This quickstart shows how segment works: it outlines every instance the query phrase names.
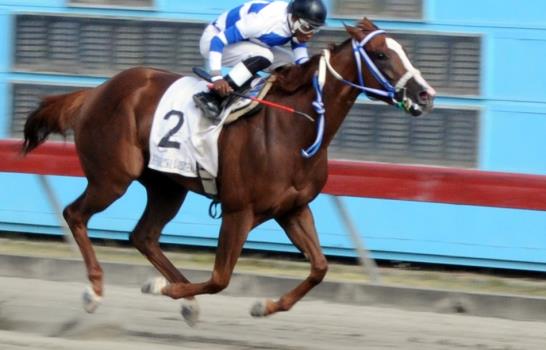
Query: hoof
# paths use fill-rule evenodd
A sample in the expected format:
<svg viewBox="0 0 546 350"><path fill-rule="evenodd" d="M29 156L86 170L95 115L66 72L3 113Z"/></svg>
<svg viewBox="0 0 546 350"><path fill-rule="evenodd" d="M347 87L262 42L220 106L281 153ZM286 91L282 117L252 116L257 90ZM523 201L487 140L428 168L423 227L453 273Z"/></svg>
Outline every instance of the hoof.
<svg viewBox="0 0 546 350"><path fill-rule="evenodd" d="M266 312L266 302L264 301L256 301L252 307L250 311L250 314L254 317L264 317L267 315Z"/></svg>
<svg viewBox="0 0 546 350"><path fill-rule="evenodd" d="M141 293L147 294L160 295L163 288L167 286L167 280L163 277L157 277L149 279L141 288Z"/></svg>
<svg viewBox="0 0 546 350"><path fill-rule="evenodd" d="M194 297L193 299L185 300L184 301L181 310L181 314L186 322L190 327L194 327L197 323L199 318L200 309L197 301Z"/></svg>
<svg viewBox="0 0 546 350"><path fill-rule="evenodd" d="M102 298L96 294L94 290L89 286L84 290L84 292L82 296L83 306L86 312L91 313L93 313L97 308L100 304L102 300Z"/></svg>

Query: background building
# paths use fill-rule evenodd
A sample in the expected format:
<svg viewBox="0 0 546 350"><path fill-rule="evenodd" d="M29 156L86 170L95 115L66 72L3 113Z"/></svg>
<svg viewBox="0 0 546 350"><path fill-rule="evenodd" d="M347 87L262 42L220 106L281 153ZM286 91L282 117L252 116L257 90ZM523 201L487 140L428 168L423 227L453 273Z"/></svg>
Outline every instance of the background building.
<svg viewBox="0 0 546 350"><path fill-rule="evenodd" d="M538 0L527 0L524 7L514 0L326 0L329 10L328 28L320 32L311 47L314 54L331 42L341 42L346 36L341 24L367 16L402 42L413 62L438 92L436 111L427 117L412 119L394 109L362 98L352 110L330 149L331 158L459 167L546 175L546 159L542 151L546 148L546 65L542 63L546 53L546 22L543 18L546 3ZM95 86L119 71L133 66L144 65L189 74L192 67L204 64L198 52L198 42L202 29L221 12L240 3L234 0L204 0L199 2L166 0L0 0L0 68L0 138L20 137L26 116L37 104L40 96L64 92L85 86ZM346 197L345 202L375 258L539 270L546 270L546 213L536 211ZM9 231L59 234L56 218L35 178L30 175L0 173L0 231ZM208 200L191 195L177 217L165 229L162 241L188 245L215 246L219 223L207 217ZM126 239L143 209L144 190L136 183L125 196L105 212L96 216L90 223L92 237ZM322 245L328 255L354 256L350 241L327 196L321 196L313 204ZM246 247L267 250L296 251L275 223L266 223L252 232ZM85 186L84 179L58 177L52 180L56 191L64 205L77 197Z"/></svg>

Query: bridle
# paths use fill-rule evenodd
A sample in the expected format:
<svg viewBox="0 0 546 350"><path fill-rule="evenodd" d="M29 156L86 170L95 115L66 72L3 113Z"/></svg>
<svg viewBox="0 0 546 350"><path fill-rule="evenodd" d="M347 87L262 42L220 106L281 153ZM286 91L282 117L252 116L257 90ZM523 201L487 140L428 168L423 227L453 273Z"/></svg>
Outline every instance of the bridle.
<svg viewBox="0 0 546 350"><path fill-rule="evenodd" d="M415 68L410 69L393 85L387 80L365 50L365 45L376 36L380 34L384 34L385 30L375 30L366 35L360 42L354 39L352 41L353 52L357 68L358 84L343 78L332 66L330 62L330 50L324 49L319 66L319 82L321 79L324 83L326 69L323 67L327 67L328 71L337 79L345 83L366 93L369 97L378 96L384 97L390 99L398 107L404 109L409 108L408 101L405 91L405 86L409 80L422 74ZM378 89L365 86L363 75L363 62L376 80L381 85L383 89Z"/></svg>
<svg viewBox="0 0 546 350"><path fill-rule="evenodd" d="M385 30L375 30L366 35L360 42L352 38L353 52L357 68L358 84L343 78L332 66L330 62L330 50L324 49L319 64L319 68L313 79L313 85L316 92L316 97L313 106L318 115L317 126L317 134L314 142L306 148L301 150L301 153L304 158L310 158L316 154L321 146L324 133L325 123L325 110L322 98L322 93L325 82L327 70L337 79L365 93L368 97L379 96L390 99L395 106L408 112L413 107L413 102L406 95L406 85L409 80L415 77L419 77L422 74L418 70L412 67L393 85L387 80L365 50L365 45L376 36L380 34L384 34ZM383 89L378 89L365 86L363 75L363 61L372 75L379 83Z"/></svg>

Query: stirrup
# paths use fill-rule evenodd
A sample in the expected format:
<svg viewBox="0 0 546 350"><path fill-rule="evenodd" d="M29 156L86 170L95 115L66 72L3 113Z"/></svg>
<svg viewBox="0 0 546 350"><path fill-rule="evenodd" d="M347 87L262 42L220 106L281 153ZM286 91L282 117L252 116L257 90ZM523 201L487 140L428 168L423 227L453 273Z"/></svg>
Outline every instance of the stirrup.
<svg viewBox="0 0 546 350"><path fill-rule="evenodd" d="M193 99L196 106L203 112L203 116L207 119L211 120L213 122L218 122L221 114L220 106L215 95L214 97L211 92L201 92L193 95Z"/></svg>

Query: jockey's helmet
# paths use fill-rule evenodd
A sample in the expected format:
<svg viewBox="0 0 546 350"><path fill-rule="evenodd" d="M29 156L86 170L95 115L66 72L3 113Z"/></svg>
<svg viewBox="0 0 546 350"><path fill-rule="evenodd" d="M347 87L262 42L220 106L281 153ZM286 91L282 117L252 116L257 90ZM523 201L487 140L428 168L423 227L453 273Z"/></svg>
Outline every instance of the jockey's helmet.
<svg viewBox="0 0 546 350"><path fill-rule="evenodd" d="M298 22L293 18L296 17L301 21L295 26L294 30L299 30L303 32L310 32L316 30L325 24L325 22L327 15L327 10L322 0L292 0L288 6L288 11L291 15L293 21Z"/></svg>

